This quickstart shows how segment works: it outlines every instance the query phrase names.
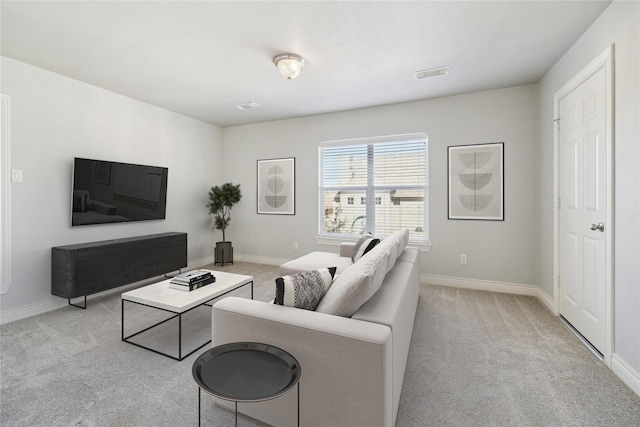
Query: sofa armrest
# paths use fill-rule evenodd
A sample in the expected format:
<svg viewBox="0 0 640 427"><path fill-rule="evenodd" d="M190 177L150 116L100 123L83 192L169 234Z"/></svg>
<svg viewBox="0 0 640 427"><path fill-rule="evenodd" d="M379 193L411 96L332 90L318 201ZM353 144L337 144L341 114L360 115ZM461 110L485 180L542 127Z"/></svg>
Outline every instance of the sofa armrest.
<svg viewBox="0 0 640 427"><path fill-rule="evenodd" d="M212 311L212 344L215 346L231 342L253 341L273 345L291 353L300 362L302 375L300 385L300 425L311 426L346 426L365 425L392 426L392 340L390 327L379 324L235 297L229 297L214 304ZM240 411L273 425L284 426L296 424L296 393L289 393L283 397L267 402L247 404L239 407Z"/></svg>
<svg viewBox="0 0 640 427"><path fill-rule="evenodd" d="M340 256L343 257L351 258L353 251L354 246L355 248L355 242L342 242L340 245Z"/></svg>

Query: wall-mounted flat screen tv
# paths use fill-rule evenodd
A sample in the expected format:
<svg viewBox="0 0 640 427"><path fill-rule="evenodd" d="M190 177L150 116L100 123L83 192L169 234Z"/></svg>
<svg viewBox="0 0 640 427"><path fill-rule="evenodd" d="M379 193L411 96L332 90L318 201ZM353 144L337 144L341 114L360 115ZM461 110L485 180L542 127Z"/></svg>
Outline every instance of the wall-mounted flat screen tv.
<svg viewBox="0 0 640 427"><path fill-rule="evenodd" d="M168 168L80 158L75 158L73 172L72 214L71 221L72 226L165 219L167 188Z"/></svg>

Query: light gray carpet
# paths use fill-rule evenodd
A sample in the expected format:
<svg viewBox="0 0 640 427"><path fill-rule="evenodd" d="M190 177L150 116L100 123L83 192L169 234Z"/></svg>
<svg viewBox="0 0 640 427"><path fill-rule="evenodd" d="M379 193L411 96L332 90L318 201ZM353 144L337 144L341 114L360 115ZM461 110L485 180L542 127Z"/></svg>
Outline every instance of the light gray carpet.
<svg viewBox="0 0 640 427"><path fill-rule="evenodd" d="M423 285L421 293L397 422L400 426L640 426L640 399L597 359L535 298ZM87 311L68 307L1 326L0 395L0 426L184 426L197 424L197 387L191 375L192 362L204 349L180 362L175 361L121 341L121 302L119 293L89 300ZM237 263L222 270L255 276L255 298L265 301L272 300L277 267L245 263ZM187 347L209 334L210 308L204 308L185 319ZM233 414L203 397L203 425L233 425ZM168 351L175 347L176 332L168 325L164 329L140 340L157 343L158 334L166 338L159 344ZM125 305L126 325L153 320L157 315ZM241 426L261 426L256 421L240 417ZM248 297L248 289L239 294Z"/></svg>
<svg viewBox="0 0 640 427"><path fill-rule="evenodd" d="M399 426L640 426L640 399L554 316L536 298L496 293L423 285L414 329L397 422Z"/></svg>

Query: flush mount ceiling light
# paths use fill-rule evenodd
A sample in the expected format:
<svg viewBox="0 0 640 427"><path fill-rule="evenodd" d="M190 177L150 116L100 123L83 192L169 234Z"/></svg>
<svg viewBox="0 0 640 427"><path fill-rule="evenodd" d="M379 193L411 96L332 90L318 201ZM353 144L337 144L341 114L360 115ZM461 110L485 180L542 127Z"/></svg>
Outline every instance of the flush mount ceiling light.
<svg viewBox="0 0 640 427"><path fill-rule="evenodd" d="M444 76L448 74L449 70L449 66L445 66L443 67L442 67L430 69L418 71L415 72L415 78L418 80L426 78L440 76Z"/></svg>
<svg viewBox="0 0 640 427"><path fill-rule="evenodd" d="M294 79L299 75L305 64L305 60L300 56L295 54L289 53L281 54L274 57L273 61L282 76L290 81Z"/></svg>

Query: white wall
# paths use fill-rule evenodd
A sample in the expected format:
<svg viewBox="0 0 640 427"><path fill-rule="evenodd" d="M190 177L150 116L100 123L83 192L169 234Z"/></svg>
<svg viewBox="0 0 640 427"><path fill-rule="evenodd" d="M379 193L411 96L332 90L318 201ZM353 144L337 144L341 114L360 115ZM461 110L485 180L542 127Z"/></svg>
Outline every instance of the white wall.
<svg viewBox="0 0 640 427"><path fill-rule="evenodd" d="M53 246L170 231L188 232L188 261L212 258L215 236L205 207L210 186L222 180L222 132L220 128L155 107L7 58L1 58L2 77L0 91L11 96L11 168L23 170L24 182L11 184L12 281L7 293L0 297L3 320L57 306L67 301L50 295L51 250ZM167 220L79 227L70 227L72 165L74 156L169 167Z"/></svg>
<svg viewBox="0 0 640 427"><path fill-rule="evenodd" d="M632 369L636 384L634 388L640 395L640 287L640 91L640 2L614 1L611 5L545 76L540 83L540 128L539 161L540 190L538 215L540 219L539 248L539 286L549 294L553 293L553 166L554 141L553 118L553 94L609 46L614 44L614 110L615 190L614 215L615 219L614 250L614 314L615 332L614 357L621 363Z"/></svg>
<svg viewBox="0 0 640 427"><path fill-rule="evenodd" d="M526 86L500 90L316 116L224 129L225 180L241 184L243 199L232 211L232 222L227 235L233 242L235 252L244 256L290 259L314 250L338 250L316 244L318 214L317 147L320 141L419 132L426 132L429 138L430 228L431 252L422 255L421 274L467 278L531 285L535 285L536 233L536 211L535 207L537 156L537 86ZM467 221L447 219L447 145L505 142L505 221ZM280 157L296 157L296 216L260 215L256 214L256 160ZM460 253L468 254L468 265L460 265ZM299 250L293 250L293 241L299 242Z"/></svg>

